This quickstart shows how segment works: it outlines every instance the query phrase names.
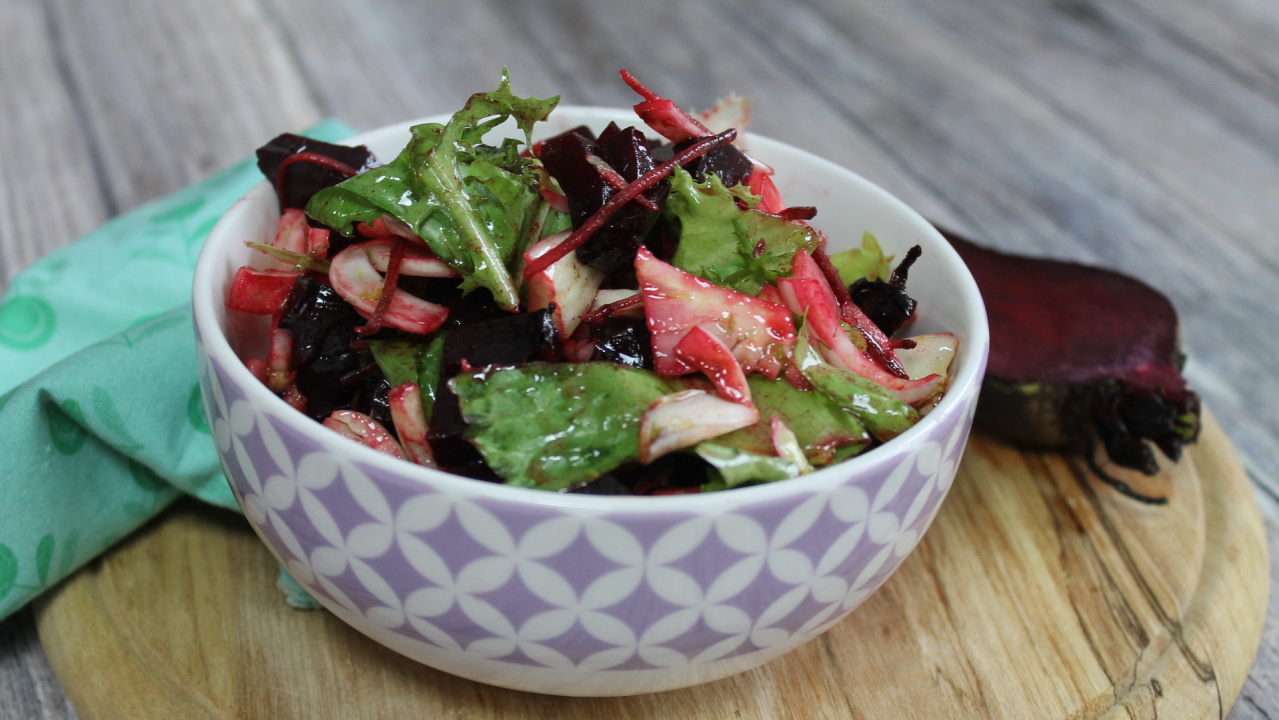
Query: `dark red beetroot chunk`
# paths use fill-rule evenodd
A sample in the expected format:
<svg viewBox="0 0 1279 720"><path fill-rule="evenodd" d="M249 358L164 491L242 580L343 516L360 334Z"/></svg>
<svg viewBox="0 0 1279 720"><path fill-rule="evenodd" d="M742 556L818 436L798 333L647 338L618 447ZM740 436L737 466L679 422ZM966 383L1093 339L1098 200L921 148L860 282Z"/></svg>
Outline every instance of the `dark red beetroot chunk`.
<svg viewBox="0 0 1279 720"><path fill-rule="evenodd" d="M568 200L570 215L576 227L607 201L613 191L595 167L588 162L587 155L599 153L593 137L576 130L571 130L544 141L540 145L539 157L550 175L556 179Z"/></svg>
<svg viewBox="0 0 1279 720"><path fill-rule="evenodd" d="M491 365L518 365L545 358L546 350L555 346L556 333L547 309L527 313L507 314L496 319L448 328L443 347L442 371L427 435L440 467L474 477L482 465L478 452L461 437L465 426L456 395L448 385L448 380L463 370L464 362L472 368L480 368ZM481 479L492 479L485 475Z"/></svg>
<svg viewBox="0 0 1279 720"><path fill-rule="evenodd" d="M298 153L314 153L331 159L357 172L361 172L373 166L375 159L365 146L351 147L324 142L288 133L278 136L257 150L258 166L268 180L276 185L281 164L291 155ZM321 189L335 185L349 177L350 173L331 165L314 162L293 162L286 170L283 188L277 187L281 209L294 208L303 208L313 195Z"/></svg>
<svg viewBox="0 0 1279 720"><path fill-rule="evenodd" d="M381 377L380 372L369 376L361 375L362 365L360 354L350 347L360 337L354 329L365 324L365 320L330 287L318 279L304 275L298 277L278 325L293 335L293 362L297 369L296 384L307 401L306 414L320 422L336 409L355 409L368 412L377 402L368 395L376 392L376 386Z"/></svg>
<svg viewBox="0 0 1279 720"><path fill-rule="evenodd" d="M996 252L943 232L969 267L983 296L989 318L991 337L990 355L978 413L978 422L990 431L1014 441L1046 448L1075 446L1089 449L1100 440L1113 463L1152 475L1159 470L1148 440L1175 461L1185 443L1194 441L1199 428L1199 401L1180 375L1179 326L1175 310L1165 296L1139 280L1102 268ZM1140 495L1093 464L1094 472L1124 492L1149 502L1160 499Z"/></svg>
<svg viewBox="0 0 1279 720"><path fill-rule="evenodd" d="M596 343L591 357L592 361L612 362L638 368L653 370L653 358L650 332L645 321L641 319L610 317L598 326L592 326L591 331Z"/></svg>
<svg viewBox="0 0 1279 720"><path fill-rule="evenodd" d="M891 337L913 317L918 303L905 292L909 268L921 254L920 246L915 245L907 254L893 271L889 280L870 280L863 278L856 280L848 289L851 299L886 336Z"/></svg>
<svg viewBox="0 0 1279 720"><path fill-rule="evenodd" d="M596 141L576 129L542 142L540 157L548 171L559 183L567 198L574 227L580 227L619 190L604 177L606 170L591 162L590 155L605 163L626 183L632 182L656 165L649 152L647 140L636 128L620 129L611 123ZM658 212L637 202L630 202L616 213L577 249L578 260L591 267L609 273L632 264L636 249L657 220ZM669 184L660 183L643 192L650 206L659 206L669 192Z"/></svg>
<svg viewBox="0 0 1279 720"><path fill-rule="evenodd" d="M711 151L702 156L691 161L682 166L697 182L704 182L707 173L712 173L718 176L724 185L728 187L745 183L750 176L754 167L750 159L734 145L728 144ZM672 149L672 154L677 153L698 139L690 139L675 144Z"/></svg>

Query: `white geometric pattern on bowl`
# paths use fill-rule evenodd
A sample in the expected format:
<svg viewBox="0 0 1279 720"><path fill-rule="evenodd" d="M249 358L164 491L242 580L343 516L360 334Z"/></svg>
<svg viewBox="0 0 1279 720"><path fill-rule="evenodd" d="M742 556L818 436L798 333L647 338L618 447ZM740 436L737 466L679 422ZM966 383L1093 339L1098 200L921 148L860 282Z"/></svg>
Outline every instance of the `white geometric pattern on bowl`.
<svg viewBox="0 0 1279 720"><path fill-rule="evenodd" d="M694 684L760 664L825 631L880 586L927 529L953 481L976 402L954 408L914 453L893 465L894 454L850 480L780 502L735 502L730 491L712 513L674 509L664 513L560 508L459 493L414 476L394 475L345 459L256 406L205 351L199 377L224 468L252 526L291 574L331 611L378 641L441 669L493 683L550 691L559 686L580 694L605 669L609 694Z"/></svg>

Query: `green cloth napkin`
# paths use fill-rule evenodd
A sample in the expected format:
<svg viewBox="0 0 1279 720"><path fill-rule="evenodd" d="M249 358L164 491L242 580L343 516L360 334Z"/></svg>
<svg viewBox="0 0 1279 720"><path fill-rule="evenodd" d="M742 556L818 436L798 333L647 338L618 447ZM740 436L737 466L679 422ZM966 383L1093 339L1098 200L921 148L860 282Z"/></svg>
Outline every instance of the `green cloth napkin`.
<svg viewBox="0 0 1279 720"><path fill-rule="evenodd" d="M247 160L182 191L137 208L34 263L14 280L0 307L0 620L149 520L184 493L222 508L237 508L220 468L199 398L190 298L194 265L208 231L231 204L262 178L253 160ZM329 142L351 136L351 128L328 119L305 134Z"/></svg>

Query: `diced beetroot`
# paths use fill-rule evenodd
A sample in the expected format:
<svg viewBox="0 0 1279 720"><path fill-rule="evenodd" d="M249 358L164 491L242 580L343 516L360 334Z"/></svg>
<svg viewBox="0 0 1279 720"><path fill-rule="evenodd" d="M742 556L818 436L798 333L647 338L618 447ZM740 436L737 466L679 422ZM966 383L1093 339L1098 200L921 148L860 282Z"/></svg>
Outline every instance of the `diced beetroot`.
<svg viewBox="0 0 1279 720"><path fill-rule="evenodd" d="M579 228L616 195L656 166L643 135L633 127L622 130L611 124L597 141L580 131L571 131L545 141L539 155L549 175L554 177L565 196L574 227ZM669 192L669 185L654 184L620 207L577 248L579 262L606 273L631 264L635 250L657 220L659 206Z"/></svg>
<svg viewBox="0 0 1279 720"><path fill-rule="evenodd" d="M281 134L257 150L258 167L269 181L276 185L281 208L303 208L315 192L343 181L352 174L348 170L364 171L377 163L365 146L351 147L327 143L292 134ZM316 154L337 162L329 166L321 162L303 162L289 161L290 156L302 154L313 159Z"/></svg>
<svg viewBox="0 0 1279 720"><path fill-rule="evenodd" d="M261 270L246 266L238 269L232 281L227 300L228 309L261 315L275 315L281 311L299 273L271 269Z"/></svg>
<svg viewBox="0 0 1279 720"><path fill-rule="evenodd" d="M323 422L333 411L349 409L361 412L384 424L390 424L391 418L387 396L390 386L374 364L365 364L361 357L361 347L355 343L360 336L354 330L364 319L319 277L301 275L296 283L278 323L280 329L288 332L292 339L288 368L294 375L294 382L280 394L284 400L318 422Z"/></svg>
<svg viewBox="0 0 1279 720"><path fill-rule="evenodd" d="M693 327L675 347L673 352L678 359L696 368L711 379L721 396L734 402L749 404L751 400L751 392L742 368L730 350L715 333L713 325L708 328L701 326Z"/></svg>
<svg viewBox="0 0 1279 720"><path fill-rule="evenodd" d="M922 253L921 247L917 245L912 247L891 274L889 280L859 278L849 286L850 300L865 313L867 317L887 335L892 335L912 319L915 313L917 302L906 293L906 285L909 269Z"/></svg>
<svg viewBox="0 0 1279 720"><path fill-rule="evenodd" d="M643 246L637 254L635 267L644 301L647 324L652 335L655 369L661 375L681 375L699 370L674 354L675 347L693 328L701 326L730 348L744 372L759 372L774 380L782 370L796 337L791 314L784 306L769 302L717 285L679 269L658 259Z"/></svg>
<svg viewBox="0 0 1279 720"><path fill-rule="evenodd" d="M745 184L754 171L754 166L750 158L734 145L728 144L715 149L681 166L698 182L704 182L707 174L713 174L719 177L723 184L727 187ZM691 139L675 143L673 149L676 154L697 140Z"/></svg>
<svg viewBox="0 0 1279 720"><path fill-rule="evenodd" d="M599 325L589 326L592 343L592 352L583 360L611 362L649 370L653 369L653 362L651 336L642 316L638 319L622 316L613 316L606 319ZM566 349L565 353L566 359L573 359Z"/></svg>
<svg viewBox="0 0 1279 720"><path fill-rule="evenodd" d="M442 372L436 390L436 402L429 420L428 435L440 466L458 473L460 468L479 462L479 452L462 437L466 425L461 413L458 398L447 382L466 368L480 368L491 365L517 365L540 359L555 342L556 332L548 311L544 309L516 314L499 311L496 318L456 326L450 323L443 346Z"/></svg>
<svg viewBox="0 0 1279 720"><path fill-rule="evenodd" d="M639 195L650 191L657 185L666 179L675 168L732 141L736 131L730 130L718 135L700 139L644 174L621 190L616 192L586 220L575 228L567 239L532 262L527 264L524 270L524 278L530 277L580 247Z"/></svg>

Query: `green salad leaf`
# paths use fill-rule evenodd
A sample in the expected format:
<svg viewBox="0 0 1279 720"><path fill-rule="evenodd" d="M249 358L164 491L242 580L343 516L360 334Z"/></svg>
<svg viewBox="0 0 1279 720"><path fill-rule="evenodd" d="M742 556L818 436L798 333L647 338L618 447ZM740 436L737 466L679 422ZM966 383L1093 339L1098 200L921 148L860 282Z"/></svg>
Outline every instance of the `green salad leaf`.
<svg viewBox="0 0 1279 720"><path fill-rule="evenodd" d="M737 203L740 198L751 204L758 199L741 186L726 188L716 174L707 173L705 182L698 183L683 168L677 168L670 177L671 191L663 208L663 219L678 225L679 245L671 261L675 266L717 284L754 296L766 285L790 273L793 256L802 249L811 253L820 246L821 236L817 231L774 215L751 209L742 212Z"/></svg>
<svg viewBox="0 0 1279 720"><path fill-rule="evenodd" d="M559 99L520 98L511 93L506 72L497 90L475 94L446 124L430 123L413 126L409 145L392 161L316 193L306 207L307 215L349 236L356 221L373 222L385 215L405 223L425 241L434 253L464 276L463 289L488 288L501 308L514 311L519 305L518 285L510 269L531 240L526 236L542 204L532 160L521 156L522 143L509 138L496 147L481 143L485 134L504 121L513 120L528 138L534 124L546 118Z"/></svg>
<svg viewBox="0 0 1279 720"><path fill-rule="evenodd" d="M889 394L882 386L872 380L826 363L810 345L806 326L798 331L794 354L795 362L817 392L825 396L840 408L855 416L876 439L886 441L912 427L919 419L919 414L914 408Z"/></svg>
<svg viewBox="0 0 1279 720"><path fill-rule="evenodd" d="M753 452L719 442L715 439L701 442L696 446L695 452L715 470L712 479L702 487L702 491L711 491L732 488L748 483L761 483L787 479L799 476L804 470L797 462L774 455Z"/></svg>
<svg viewBox="0 0 1279 720"><path fill-rule="evenodd" d="M862 246L830 255L830 259L844 284L849 286L858 279L887 280L891 273L891 264L892 256L885 255L876 238L870 232L864 232Z"/></svg>
<svg viewBox="0 0 1279 720"><path fill-rule="evenodd" d="M640 416L659 398L683 387L647 371L611 363L550 364L537 362L515 367L497 367L457 376L449 382L458 398L463 417L468 424L466 435L488 463L508 484L556 490L589 481L637 457Z"/></svg>
<svg viewBox="0 0 1279 720"><path fill-rule="evenodd" d="M859 419L822 393L801 391L783 379L771 380L759 374L747 375L753 403L760 413L760 421L752 426L734 431L708 442L757 454L775 456L770 422L773 417L779 417L793 433L806 459L814 466L823 466L835 460L838 452L841 458L856 454L870 442L870 435Z"/></svg>
<svg viewBox="0 0 1279 720"><path fill-rule="evenodd" d="M442 371L443 349L446 333L441 331L431 334L426 342L407 339L383 340L372 340L367 343L375 361L393 388L411 381L419 386L422 406L428 424L434 408L437 388Z"/></svg>

